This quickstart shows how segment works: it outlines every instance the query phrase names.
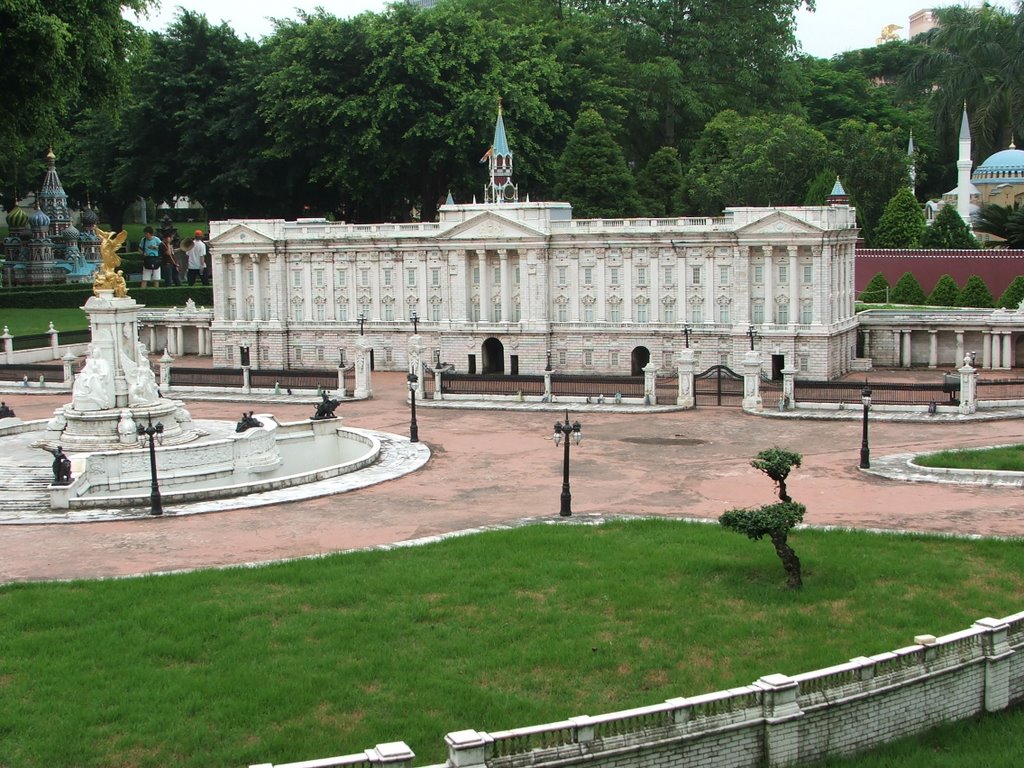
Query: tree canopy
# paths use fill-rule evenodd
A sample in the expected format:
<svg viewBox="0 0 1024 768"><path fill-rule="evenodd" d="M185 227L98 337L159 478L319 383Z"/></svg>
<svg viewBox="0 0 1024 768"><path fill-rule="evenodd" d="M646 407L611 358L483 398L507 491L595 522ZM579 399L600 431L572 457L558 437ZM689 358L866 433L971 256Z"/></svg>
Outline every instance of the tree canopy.
<svg viewBox="0 0 1024 768"><path fill-rule="evenodd" d="M920 206L908 188L902 186L888 203L879 221L873 240L874 247L881 248L904 249L920 247L926 226L923 213Z"/></svg>

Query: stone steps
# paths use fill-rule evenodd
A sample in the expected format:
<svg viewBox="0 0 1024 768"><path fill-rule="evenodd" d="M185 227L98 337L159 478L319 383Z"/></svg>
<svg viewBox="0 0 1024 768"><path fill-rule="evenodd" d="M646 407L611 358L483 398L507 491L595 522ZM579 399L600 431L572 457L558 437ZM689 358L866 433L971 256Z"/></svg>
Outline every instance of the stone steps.
<svg viewBox="0 0 1024 768"><path fill-rule="evenodd" d="M0 494L0 516L9 516L30 514L35 511L49 509L49 493L48 488L52 480L52 471L48 468L16 466L8 468L8 474L3 483L3 494Z"/></svg>

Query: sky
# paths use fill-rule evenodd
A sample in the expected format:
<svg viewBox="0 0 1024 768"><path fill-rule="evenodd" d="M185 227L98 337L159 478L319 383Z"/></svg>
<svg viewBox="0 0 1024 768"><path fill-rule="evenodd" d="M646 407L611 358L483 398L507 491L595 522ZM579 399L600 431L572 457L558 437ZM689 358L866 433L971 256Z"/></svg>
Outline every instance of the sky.
<svg viewBox="0 0 1024 768"><path fill-rule="evenodd" d="M813 13L802 10L798 15L797 35L803 49L808 54L826 58L838 53L874 45L883 27L894 23L904 28L898 33L906 38L909 15L923 8L959 4L945 0L931 3L926 0L816 0L817 10ZM178 6L205 14L213 24L225 20L238 36L258 39L271 33L273 29L270 17L295 18L295 8L311 11L320 6L333 15L347 17L366 11L382 11L387 3L383 0L221 0L212 4L207 0L162 0L162 7L136 22L148 30L163 30L174 20ZM1013 0L990 0L992 4L1009 9L1013 7Z"/></svg>

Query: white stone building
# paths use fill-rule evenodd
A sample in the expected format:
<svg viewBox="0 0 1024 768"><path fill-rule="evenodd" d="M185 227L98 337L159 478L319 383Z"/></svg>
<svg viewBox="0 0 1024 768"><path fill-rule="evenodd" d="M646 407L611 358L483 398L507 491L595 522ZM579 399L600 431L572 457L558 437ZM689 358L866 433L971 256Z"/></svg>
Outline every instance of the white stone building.
<svg viewBox="0 0 1024 768"><path fill-rule="evenodd" d="M512 179L512 160L499 112L483 203L444 204L435 223L356 225L315 219L218 221L210 223L215 300L212 340L215 365L238 365L240 346L249 346L254 367L305 368L338 365L340 349L351 359L356 337L363 332L373 348L373 365L379 369L405 369L408 340L416 326L433 360L454 364L456 371L486 373L538 373L548 365L563 372L629 375L651 363L669 373L685 345L695 350L698 370L722 363L736 368L751 344L762 353L766 374L777 375L783 367L794 367L808 378L831 378L850 370L856 342L854 273L855 211L841 201L827 207L731 208L720 218L623 219L575 220L569 203L521 201Z"/></svg>

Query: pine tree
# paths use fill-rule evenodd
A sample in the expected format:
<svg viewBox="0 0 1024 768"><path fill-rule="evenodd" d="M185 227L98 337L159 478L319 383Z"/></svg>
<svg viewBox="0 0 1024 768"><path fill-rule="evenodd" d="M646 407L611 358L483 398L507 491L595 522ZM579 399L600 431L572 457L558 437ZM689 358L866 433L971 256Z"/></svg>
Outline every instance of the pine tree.
<svg viewBox="0 0 1024 768"><path fill-rule="evenodd" d="M667 217L679 215L682 209L683 174L678 152L674 147L662 147L651 156L643 170L638 175L637 185L639 194L645 206L645 214L655 217Z"/></svg>
<svg viewBox="0 0 1024 768"><path fill-rule="evenodd" d="M893 288L891 292L891 299L892 303L918 306L927 304L927 298L920 284L914 275L909 272L907 272L902 275Z"/></svg>
<svg viewBox="0 0 1024 768"><path fill-rule="evenodd" d="M872 277L872 278L862 291L859 297L860 302L875 304L889 303L890 287L888 282L883 273L879 272Z"/></svg>
<svg viewBox="0 0 1024 768"><path fill-rule="evenodd" d="M952 277L944 273L936 283L931 293L928 297L927 303L932 306L938 306L951 307L956 306L959 298L960 290Z"/></svg>
<svg viewBox="0 0 1024 768"><path fill-rule="evenodd" d="M927 248L960 249L979 249L979 244L966 224L952 205L943 205L932 224L927 227L921 241L922 247Z"/></svg>
<svg viewBox="0 0 1024 768"><path fill-rule="evenodd" d="M920 247L925 228L925 221L923 213L912 192L906 187L902 187L888 202L876 228L872 245L877 248L907 249Z"/></svg>
<svg viewBox="0 0 1024 768"><path fill-rule="evenodd" d="M572 203L575 218L618 218L638 215L643 207L636 192L635 180L626 164L622 150L596 109L588 109L580 114L558 163L556 192L557 198Z"/></svg>
<svg viewBox="0 0 1024 768"><path fill-rule="evenodd" d="M968 279L964 286L961 290L958 299L959 306L967 307L990 308L994 306L993 296L984 281L978 275L972 275Z"/></svg>
<svg viewBox="0 0 1024 768"><path fill-rule="evenodd" d="M1017 276L1005 290L999 300L998 306L1009 309L1015 309L1019 307L1024 299L1024 276Z"/></svg>

